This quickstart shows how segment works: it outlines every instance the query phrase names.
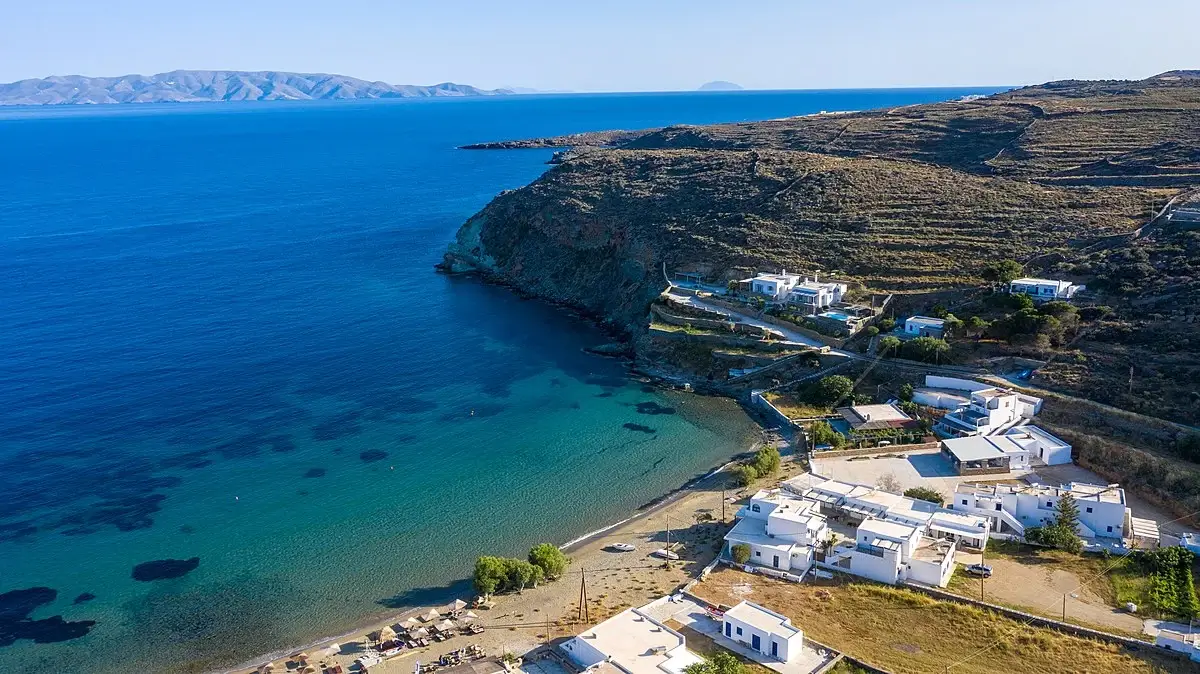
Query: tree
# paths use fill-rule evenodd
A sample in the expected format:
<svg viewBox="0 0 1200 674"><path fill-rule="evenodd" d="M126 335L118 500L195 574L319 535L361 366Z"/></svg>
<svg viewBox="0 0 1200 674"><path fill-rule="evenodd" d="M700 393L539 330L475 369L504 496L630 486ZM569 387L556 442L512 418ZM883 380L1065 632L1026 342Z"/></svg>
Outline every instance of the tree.
<svg viewBox="0 0 1200 674"><path fill-rule="evenodd" d="M880 333L880 329L875 326L868 326L864 331L864 333L868 339L874 337Z"/></svg>
<svg viewBox="0 0 1200 674"><path fill-rule="evenodd" d="M808 392L809 402L826 407L832 407L850 395L853 389L853 381L842 375L832 375L821 378Z"/></svg>
<svg viewBox="0 0 1200 674"><path fill-rule="evenodd" d="M506 578L504 560L498 557L488 556L480 556L476 562L473 581L476 591L483 595L489 595L501 590Z"/></svg>
<svg viewBox="0 0 1200 674"><path fill-rule="evenodd" d="M944 319L950 314L945 306L941 304L935 304L930 311L930 316L935 318Z"/></svg>
<svg viewBox="0 0 1200 674"><path fill-rule="evenodd" d="M809 426L808 433L809 437L814 448L818 446L825 445L836 448L842 446L845 442L845 437L834 429L827 421L816 421Z"/></svg>
<svg viewBox="0 0 1200 674"><path fill-rule="evenodd" d="M964 325L963 321L952 314L948 314L943 318L944 322L945 333L949 335L961 335Z"/></svg>
<svg viewBox="0 0 1200 674"><path fill-rule="evenodd" d="M528 557L529 563L541 568L546 578L551 580L561 577L570 561L568 557L555 545L548 543L543 543L533 547L530 551Z"/></svg>
<svg viewBox="0 0 1200 674"><path fill-rule="evenodd" d="M731 546L731 555L734 562L738 564L745 564L749 561L751 553L751 549L749 545L744 543L739 543Z"/></svg>
<svg viewBox="0 0 1200 674"><path fill-rule="evenodd" d="M896 321L891 318L882 318L875 322L877 327L878 327L879 331L884 333L892 331L896 326Z"/></svg>
<svg viewBox="0 0 1200 674"><path fill-rule="evenodd" d="M781 462L781 458L777 448L764 446L757 451L750 465L753 467L758 477L763 477L774 474L779 470Z"/></svg>
<svg viewBox="0 0 1200 674"><path fill-rule="evenodd" d="M888 492L897 493L901 491L902 486L894 473L887 473L877 478L875 485L880 490Z"/></svg>
<svg viewBox="0 0 1200 674"><path fill-rule="evenodd" d="M982 335L985 330L989 327L990 323L978 316L970 316L965 323L966 332L977 337Z"/></svg>
<svg viewBox="0 0 1200 674"><path fill-rule="evenodd" d="M902 344L900 339L894 336L889 335L881 338L877 345L877 351L882 356L890 354L894 355L898 353Z"/></svg>
<svg viewBox="0 0 1200 674"><path fill-rule="evenodd" d="M920 486L907 489L903 493L904 496L915 499L934 503L940 506L944 504L944 498L942 494L936 490L932 488L924 486Z"/></svg>
<svg viewBox="0 0 1200 674"><path fill-rule="evenodd" d="M750 465L743 464L737 466L732 469L732 474L736 485L743 487L752 484L758 477L757 471Z"/></svg>
<svg viewBox="0 0 1200 674"><path fill-rule="evenodd" d="M910 402L913 400L914 392L914 388L911 383L906 382L899 387L899 399L905 402Z"/></svg>
<svg viewBox="0 0 1200 674"><path fill-rule="evenodd" d="M513 558L503 558L505 581L500 589L522 591L528 587L535 587L545 577L542 569L524 560Z"/></svg>
<svg viewBox="0 0 1200 674"><path fill-rule="evenodd" d="M981 273L984 280L994 283L1008 283L1017 278L1021 277L1024 272L1023 266L1014 260L1006 260L995 262L985 265Z"/></svg>
<svg viewBox="0 0 1200 674"><path fill-rule="evenodd" d="M1078 505L1074 497L1069 493L1064 493L1061 497L1056 507L1055 526L1061 527L1069 531L1074 532L1077 530L1079 518L1079 510Z"/></svg>

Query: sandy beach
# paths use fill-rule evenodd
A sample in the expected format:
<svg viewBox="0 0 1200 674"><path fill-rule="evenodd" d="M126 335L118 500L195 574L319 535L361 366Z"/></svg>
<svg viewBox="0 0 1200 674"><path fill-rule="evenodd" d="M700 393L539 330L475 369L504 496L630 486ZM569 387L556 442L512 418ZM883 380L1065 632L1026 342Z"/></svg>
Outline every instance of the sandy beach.
<svg viewBox="0 0 1200 674"><path fill-rule="evenodd" d="M412 672L416 661L436 661L441 655L475 644L494 657L507 652L522 654L550 641L570 636L628 607L640 605L674 591L697 575L718 554L724 533L739 505L753 488L733 489L726 466L676 491L622 521L564 545L572 564L563 578L520 593L497 595L493 609L474 609L485 632L478 635L462 635L422 648L402 651L369 671L391 673ZM340 664L347 668L367 650L366 635L428 611L429 607L415 607L364 627L346 636L325 640L305 648L313 663ZM672 549L681 557L667 568L662 560L649 555L666 544L669 525ZM780 478L800 473L800 467L785 455ZM585 581L587 594L586 620L580 620L581 581ZM269 658L265 656L230 673L249 673ZM635 552L614 552L608 547L619 542L638 546ZM318 657L320 652L334 642L342 647L338 655ZM288 653L274 659L281 668Z"/></svg>

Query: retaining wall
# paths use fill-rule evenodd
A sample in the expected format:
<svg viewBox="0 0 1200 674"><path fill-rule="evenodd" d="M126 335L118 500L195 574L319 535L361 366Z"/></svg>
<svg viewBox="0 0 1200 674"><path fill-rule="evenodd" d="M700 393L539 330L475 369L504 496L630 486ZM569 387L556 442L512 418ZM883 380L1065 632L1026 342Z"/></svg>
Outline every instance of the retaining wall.
<svg viewBox="0 0 1200 674"><path fill-rule="evenodd" d="M924 450L936 449L940 446L938 442L927 442L918 444L896 445L885 447L880 447L844 450L829 450L816 452L812 455L813 459L848 457L854 457L890 454Z"/></svg>
<svg viewBox="0 0 1200 674"><path fill-rule="evenodd" d="M751 392L751 401L757 406L765 411L770 418L787 428L795 428L793 422L767 399L762 394L763 390L756 390Z"/></svg>
<svg viewBox="0 0 1200 674"><path fill-rule="evenodd" d="M675 341L680 341L720 346L748 348L766 352L777 352L796 349L795 345L774 340L766 341L749 337L743 337L730 333L726 335L721 335L704 333L698 334L689 334L685 332L656 329L652 325L650 331L655 337Z"/></svg>

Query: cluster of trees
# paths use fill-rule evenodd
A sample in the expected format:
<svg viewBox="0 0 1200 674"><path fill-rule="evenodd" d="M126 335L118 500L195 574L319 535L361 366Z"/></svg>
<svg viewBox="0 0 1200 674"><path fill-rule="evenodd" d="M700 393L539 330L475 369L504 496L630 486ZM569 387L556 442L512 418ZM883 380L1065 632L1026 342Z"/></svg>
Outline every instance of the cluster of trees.
<svg viewBox="0 0 1200 674"><path fill-rule="evenodd" d="M1080 318L1077 308L1067 302L1059 301L1049 301L1038 307L1023 308L991 323L986 332L989 337L1006 340L1014 344L1032 344L1043 347L1063 344L1078 328ZM1022 294L1012 297L1027 297Z"/></svg>
<svg viewBox="0 0 1200 674"><path fill-rule="evenodd" d="M475 588L480 594L489 595L499 592L518 591L537 586L542 580L554 580L561 577L569 563L569 558L557 547L549 543L542 543L531 548L527 560L489 556L482 556L477 559L473 579Z"/></svg>
<svg viewBox="0 0 1200 674"><path fill-rule="evenodd" d="M846 438L832 427L827 421L816 421L809 426L808 431L808 436L813 447L826 445L835 449L843 446L846 442Z"/></svg>
<svg viewBox="0 0 1200 674"><path fill-rule="evenodd" d="M853 391L854 384L852 380L842 375L830 375L822 378L803 392L802 399L810 404L822 407L833 407L850 397Z"/></svg>
<svg viewBox="0 0 1200 674"><path fill-rule="evenodd" d="M986 264L982 270L981 275L983 279L992 283L999 283L1006 284L1024 275L1024 268L1020 263L1014 260L1009 259Z"/></svg>
<svg viewBox="0 0 1200 674"><path fill-rule="evenodd" d="M878 353L883 356L899 356L907 359L933 363L944 363L948 361L950 349L949 345L945 340L931 337L919 337L903 342L898 338L893 336L886 336L881 338L877 346Z"/></svg>
<svg viewBox="0 0 1200 674"><path fill-rule="evenodd" d="M1200 602L1197 598L1192 570L1195 555L1187 549L1177 546L1169 546L1156 549L1136 552L1131 559L1133 563L1150 578L1149 599L1154 608L1166 615L1189 619L1196 617L1200 609Z"/></svg>
<svg viewBox="0 0 1200 674"><path fill-rule="evenodd" d="M758 450L752 459L737 466L733 471L738 486L745 486L750 484L756 479L777 473L780 469L781 459L778 449L773 447L763 447Z"/></svg>
<svg viewBox="0 0 1200 674"><path fill-rule="evenodd" d="M944 495L932 488L924 486L920 486L907 489L903 493L904 496L915 499L934 503L941 507L945 501Z"/></svg>
<svg viewBox="0 0 1200 674"><path fill-rule="evenodd" d="M1060 499L1056 507L1056 515L1053 523L1043 527L1030 527L1025 530L1025 540L1030 543L1039 544L1076 554L1081 553L1083 544L1077 533L1079 511L1077 501L1069 494L1064 494Z"/></svg>

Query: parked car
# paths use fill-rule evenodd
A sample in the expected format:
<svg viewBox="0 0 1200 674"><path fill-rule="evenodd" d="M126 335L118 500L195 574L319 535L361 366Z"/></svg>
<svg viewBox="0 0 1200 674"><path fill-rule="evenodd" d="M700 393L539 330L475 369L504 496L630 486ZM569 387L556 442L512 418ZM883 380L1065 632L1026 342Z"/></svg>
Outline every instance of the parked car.
<svg viewBox="0 0 1200 674"><path fill-rule="evenodd" d="M978 576L976 577L990 578L993 573L992 567L981 564L973 564L966 567L966 572L971 575Z"/></svg>

